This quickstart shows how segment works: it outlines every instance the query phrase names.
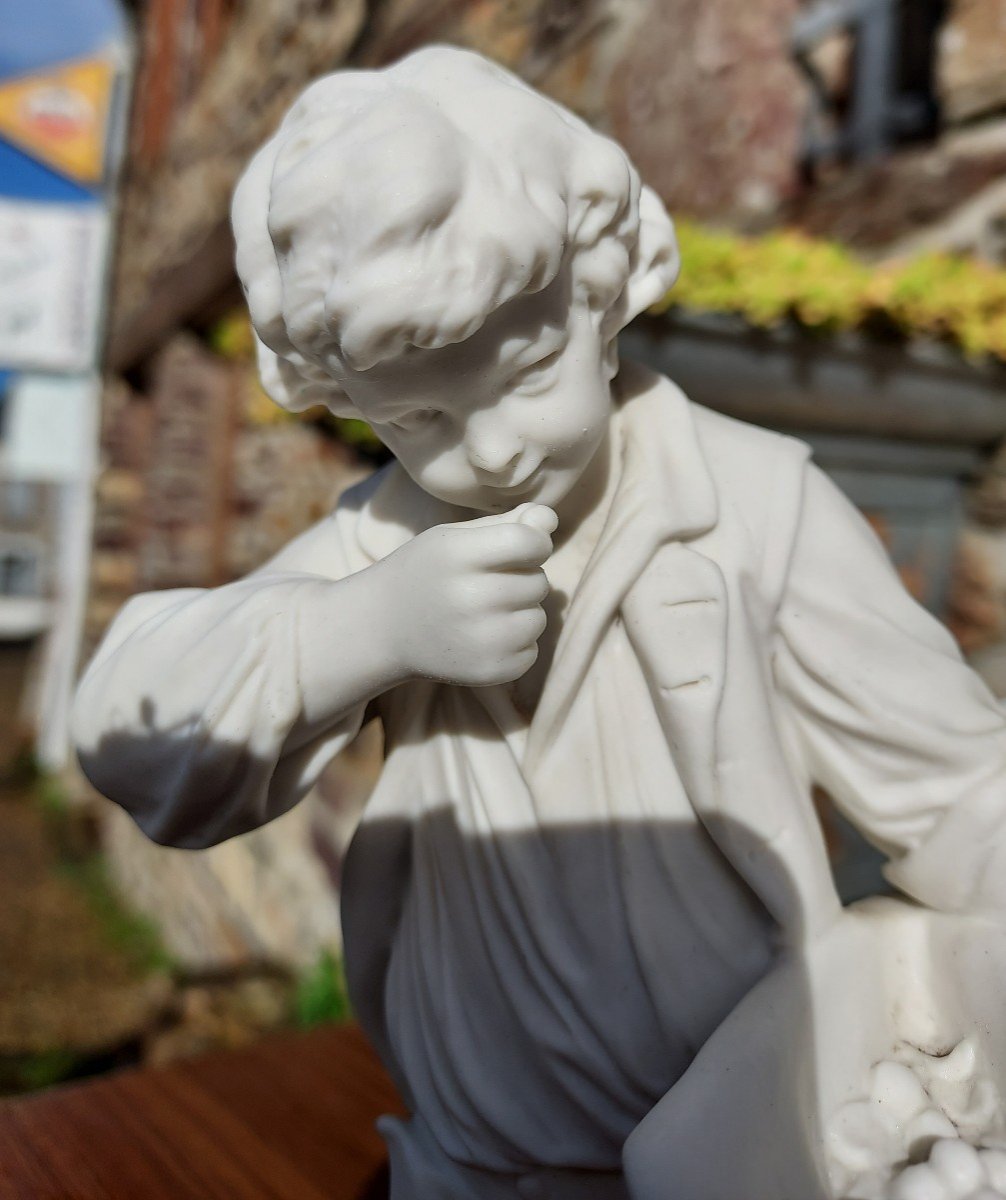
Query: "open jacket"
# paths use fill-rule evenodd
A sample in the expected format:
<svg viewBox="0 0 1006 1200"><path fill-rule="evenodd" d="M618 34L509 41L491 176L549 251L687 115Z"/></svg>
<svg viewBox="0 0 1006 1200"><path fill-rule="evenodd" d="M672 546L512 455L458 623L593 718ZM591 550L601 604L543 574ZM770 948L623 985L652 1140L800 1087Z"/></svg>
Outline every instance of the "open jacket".
<svg viewBox="0 0 1006 1200"><path fill-rule="evenodd" d="M946 631L907 595L870 528L809 460L806 446L693 406L669 381L638 372L619 413L627 447L623 498L604 536L616 539L618 568L601 579L600 600L579 618L577 653L568 656L563 679L549 679L528 735L527 759L544 755L577 683L577 660L587 662L608 621L621 620L644 668L655 709L695 814L782 930L784 971L839 925L841 912L810 794L813 783L823 786L852 821L890 856L889 875L897 886L926 905L952 912L1000 912L1006 898L1003 836L1006 726L997 703L964 663ZM188 589L137 597L122 611L82 682L74 721L83 764L98 788L124 805L156 840L191 846L210 844L265 822L294 804L365 718L362 706L304 745L287 745L304 705L298 686L305 658L319 649L297 622L296 592L319 576L335 579L366 568L424 529L460 516L423 493L394 465L344 497L337 510L248 579L211 591ZM708 1172L681 1200L736 1200L740 1178L750 1200L807 1200L824 1194L814 1121L802 1124L786 1180L771 1163L759 1192L759 1143L787 1120L763 1114L734 1130L737 1167L719 1187ZM353 908L367 907L366 928L373 929L382 890L352 858L346 884L361 879L356 898L346 895L347 958L358 996L378 996L389 941L360 945ZM716 1106L721 1077L702 1066L680 1094ZM696 1116L684 1120L680 1103L659 1136L668 1153L695 1133ZM803 1123L814 1087L796 1070L788 1076L795 1091L790 1119ZM376 999L366 1023L380 1046L382 1017ZM636 1194L647 1195L642 1167Z"/></svg>

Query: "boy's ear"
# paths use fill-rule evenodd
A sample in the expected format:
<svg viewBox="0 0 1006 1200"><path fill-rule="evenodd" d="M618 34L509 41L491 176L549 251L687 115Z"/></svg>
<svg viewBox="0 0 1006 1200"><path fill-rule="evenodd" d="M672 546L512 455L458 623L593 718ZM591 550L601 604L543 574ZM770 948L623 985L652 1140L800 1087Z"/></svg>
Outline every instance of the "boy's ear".
<svg viewBox="0 0 1006 1200"><path fill-rule="evenodd" d="M640 227L632 270L623 295L623 317L626 324L636 316L665 296L676 280L680 267L680 257L673 223L662 202L652 189L643 184L639 201Z"/></svg>

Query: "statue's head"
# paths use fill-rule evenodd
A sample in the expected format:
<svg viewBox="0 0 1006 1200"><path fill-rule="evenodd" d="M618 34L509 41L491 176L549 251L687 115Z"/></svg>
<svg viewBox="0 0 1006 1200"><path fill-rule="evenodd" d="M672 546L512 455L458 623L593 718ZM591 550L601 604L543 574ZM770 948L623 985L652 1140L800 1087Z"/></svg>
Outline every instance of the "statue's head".
<svg viewBox="0 0 1006 1200"><path fill-rule="evenodd" d="M671 222L657 197L644 186L621 148L496 65L468 52L432 46L385 70L338 72L311 85L249 166L237 189L233 210L238 265L259 343L263 381L277 403L296 411L321 403L340 415L364 415L425 490L466 507L494 509L532 498L548 503L571 483L610 412L610 381L617 368L616 335L632 317L664 294L677 274L678 258Z"/></svg>

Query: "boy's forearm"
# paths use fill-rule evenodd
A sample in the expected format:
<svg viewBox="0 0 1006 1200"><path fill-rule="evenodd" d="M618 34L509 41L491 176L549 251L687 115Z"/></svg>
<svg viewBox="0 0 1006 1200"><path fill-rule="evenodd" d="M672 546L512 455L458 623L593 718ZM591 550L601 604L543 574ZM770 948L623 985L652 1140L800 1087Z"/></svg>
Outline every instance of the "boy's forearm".
<svg viewBox="0 0 1006 1200"><path fill-rule="evenodd" d="M394 599L396 584L386 564L382 562L339 581L307 579L298 598L299 652L299 677L302 711L290 735L288 749L296 749L316 738L348 711L370 701L409 678L411 673L400 650Z"/></svg>

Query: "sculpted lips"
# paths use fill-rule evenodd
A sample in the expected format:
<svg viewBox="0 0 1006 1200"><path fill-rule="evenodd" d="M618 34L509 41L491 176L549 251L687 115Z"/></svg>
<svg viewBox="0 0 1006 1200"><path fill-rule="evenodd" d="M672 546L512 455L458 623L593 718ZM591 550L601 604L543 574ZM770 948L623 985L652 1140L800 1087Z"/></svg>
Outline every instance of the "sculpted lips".
<svg viewBox="0 0 1006 1200"><path fill-rule="evenodd" d="M508 484L492 485L494 490L506 493L518 493L528 490L536 484L540 477L545 460L543 460L516 482Z"/></svg>

